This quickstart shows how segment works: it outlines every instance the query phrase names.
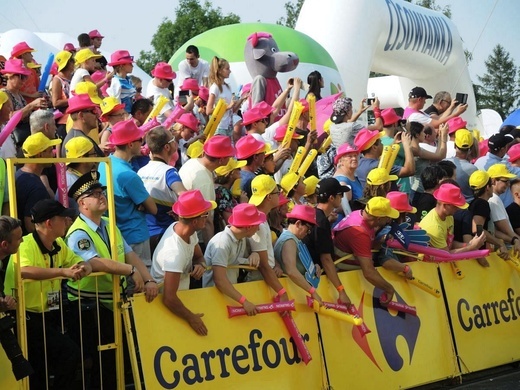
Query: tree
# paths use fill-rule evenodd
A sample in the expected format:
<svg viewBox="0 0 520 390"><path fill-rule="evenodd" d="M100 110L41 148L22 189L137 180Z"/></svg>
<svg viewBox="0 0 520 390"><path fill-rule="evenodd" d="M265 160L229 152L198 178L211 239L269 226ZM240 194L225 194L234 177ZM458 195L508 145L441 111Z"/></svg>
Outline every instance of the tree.
<svg viewBox="0 0 520 390"><path fill-rule="evenodd" d="M287 13L286 17L281 17L276 23L280 25L284 25L287 27L294 28L296 24L299 14L305 0L297 0L295 5L291 2L287 2L284 6Z"/></svg>
<svg viewBox="0 0 520 390"><path fill-rule="evenodd" d="M478 76L480 84L477 89L479 91L477 105L480 108L489 108L498 112L504 120L512 111L520 95L517 77L517 68L509 53L498 43L494 48L492 53L485 62L487 71L482 77Z"/></svg>
<svg viewBox="0 0 520 390"><path fill-rule="evenodd" d="M180 0L179 5L175 10L175 22L165 18L158 28L152 39L151 43L153 47L154 51L140 51L140 57L137 61L138 66L147 72L151 71L156 63L160 61L168 61L175 52L186 42L190 39L206 31L216 27L232 24L240 23L240 17L232 13L223 15L220 7L214 9L210 2L206 1L201 5L198 0Z"/></svg>

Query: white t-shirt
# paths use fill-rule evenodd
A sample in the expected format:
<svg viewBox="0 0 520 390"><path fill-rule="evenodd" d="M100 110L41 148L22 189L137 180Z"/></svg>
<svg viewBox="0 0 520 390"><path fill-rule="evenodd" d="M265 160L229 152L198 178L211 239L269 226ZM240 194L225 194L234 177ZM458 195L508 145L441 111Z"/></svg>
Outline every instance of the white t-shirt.
<svg viewBox="0 0 520 390"><path fill-rule="evenodd" d="M267 221L259 225L259 229L257 233L250 238L248 240L250 246L251 252L259 252L267 250L267 252L269 265L272 269L275 265L274 248L273 250L271 231Z"/></svg>
<svg viewBox="0 0 520 390"><path fill-rule="evenodd" d="M427 114L423 112L413 112L408 118L408 122L418 122L424 124L429 124L432 120L432 118Z"/></svg>
<svg viewBox="0 0 520 390"><path fill-rule="evenodd" d="M215 189L212 172L202 165L199 159L190 159L180 168L179 173L184 186L187 190L198 189L206 200L215 200Z"/></svg>
<svg viewBox="0 0 520 390"><path fill-rule="evenodd" d="M188 290L190 283L190 275L192 268L192 262L195 246L199 243L196 232L190 236L190 242L188 243L175 233L173 229L178 222L175 222L168 227L157 246L152 259L151 276L159 283L163 283L165 272L172 272L181 274L178 290Z"/></svg>
<svg viewBox="0 0 520 390"><path fill-rule="evenodd" d="M197 80L199 85L203 85L203 78L209 78L209 63L199 57L198 64L195 68L191 66L186 59L183 60L179 63L177 75L177 86L176 90L178 91L186 78L192 78Z"/></svg>
<svg viewBox="0 0 520 390"><path fill-rule="evenodd" d="M76 88L77 83L82 82L84 81L84 77L86 76L90 76L90 74L87 70L82 68L78 68L74 73L70 83L70 92L75 91L75 86Z"/></svg>
<svg viewBox="0 0 520 390"><path fill-rule="evenodd" d="M220 98L224 99L227 105L231 104L232 97L232 93L230 87L226 85L222 85L222 92L220 92L219 88L215 83L210 86L209 93L215 95L215 106ZM227 110L222 119L220 123L217 127L226 129L233 124L232 120L233 116L232 110Z"/></svg>
<svg viewBox="0 0 520 390"><path fill-rule="evenodd" d="M156 119L161 123L167 118L164 114L166 112L174 109L174 105L172 101L170 92L168 88L160 88L153 84L153 79L148 82L146 93L146 98L152 99L155 106L160 96L164 96L168 99L168 103L161 109L160 113Z"/></svg>
<svg viewBox="0 0 520 390"><path fill-rule="evenodd" d="M512 231L513 230L511 225L509 219L507 212L502 201L498 195L494 193L492 197L488 201L491 210L490 219L493 223L504 220L508 220L507 221Z"/></svg>

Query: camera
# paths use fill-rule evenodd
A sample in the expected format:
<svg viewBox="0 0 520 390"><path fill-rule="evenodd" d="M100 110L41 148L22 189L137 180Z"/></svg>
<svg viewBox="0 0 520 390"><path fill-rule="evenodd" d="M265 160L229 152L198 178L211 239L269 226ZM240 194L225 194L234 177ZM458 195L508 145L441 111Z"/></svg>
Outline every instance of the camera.
<svg viewBox="0 0 520 390"><path fill-rule="evenodd" d="M460 93L456 93L456 97L455 100L459 103L457 104L462 104L462 105L467 103L468 98L468 94Z"/></svg>
<svg viewBox="0 0 520 390"><path fill-rule="evenodd" d="M12 366L12 371L17 381L32 374L34 371L31 365L24 357L17 340L12 330L15 325L15 320L10 316L0 313L0 316L4 316L0 320L0 343L4 350L6 355L11 362Z"/></svg>
<svg viewBox="0 0 520 390"><path fill-rule="evenodd" d="M366 101L366 105L369 106L373 104L375 100L375 98L367 98Z"/></svg>

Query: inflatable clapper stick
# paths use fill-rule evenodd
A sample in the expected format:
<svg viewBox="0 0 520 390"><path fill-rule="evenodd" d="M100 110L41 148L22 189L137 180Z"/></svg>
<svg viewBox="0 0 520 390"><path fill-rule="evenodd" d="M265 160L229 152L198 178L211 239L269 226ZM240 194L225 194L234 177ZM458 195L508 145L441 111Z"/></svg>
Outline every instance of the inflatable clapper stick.
<svg viewBox="0 0 520 390"><path fill-rule="evenodd" d="M280 146L280 149L283 149L289 147L299 119L301 114L303 110L303 106L300 102L296 101L293 103L293 107L288 125L286 133Z"/></svg>
<svg viewBox="0 0 520 390"><path fill-rule="evenodd" d="M314 94L310 92L306 99L309 105L309 123L310 131L315 131L317 130L316 111L316 98Z"/></svg>
<svg viewBox="0 0 520 390"><path fill-rule="evenodd" d="M151 120L159 115L164 106L168 103L169 99L162 95L161 95L156 101L152 110L145 121L145 123Z"/></svg>
<svg viewBox="0 0 520 390"><path fill-rule="evenodd" d="M314 149L311 149L308 153L304 161L301 165L298 172L299 176L304 177L307 171L314 160L317 156L318 152Z"/></svg>
<svg viewBox="0 0 520 390"><path fill-rule="evenodd" d="M260 314L267 313L275 312L296 311L295 306L294 299L286 302L278 302L263 304L255 305ZM228 314L228 319L236 316L247 315L246 311L243 307L239 306L229 306L228 304L227 308Z"/></svg>
<svg viewBox="0 0 520 390"><path fill-rule="evenodd" d="M400 144L393 144L391 145L384 146L382 154L380 158L378 168L384 168L388 174L389 173L395 162L398 153L400 148Z"/></svg>
<svg viewBox="0 0 520 390"><path fill-rule="evenodd" d="M289 172L292 172L297 173L303 160L305 151L305 147L301 146L299 146L296 152L289 170Z"/></svg>
<svg viewBox="0 0 520 390"><path fill-rule="evenodd" d="M39 86L37 91L41 93L45 92L48 79L51 71L52 65L54 61L54 54L50 53L48 57L48 59L43 72L41 76Z"/></svg>
<svg viewBox="0 0 520 390"><path fill-rule="evenodd" d="M215 132L227 109L225 100L221 98L218 101L211 116L208 121L204 130L204 134L206 138L206 141L213 136Z"/></svg>

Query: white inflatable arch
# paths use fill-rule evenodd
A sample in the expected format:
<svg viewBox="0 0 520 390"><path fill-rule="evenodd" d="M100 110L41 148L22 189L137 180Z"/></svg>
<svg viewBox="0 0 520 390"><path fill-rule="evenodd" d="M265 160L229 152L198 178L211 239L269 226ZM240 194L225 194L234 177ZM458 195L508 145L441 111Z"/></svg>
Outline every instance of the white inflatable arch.
<svg viewBox="0 0 520 390"><path fill-rule="evenodd" d="M328 0L325 6L323 0L306 0L302 8L295 29L310 36L324 47L330 54L335 62L342 77L346 93L356 101L373 94L379 97L383 107L406 107L408 103L408 92L416 85L424 87L430 95L443 90L449 91L454 99L456 92L468 94L468 110L463 116L468 122L468 128L482 127L476 116L476 103L460 36L452 21L440 13L400 0ZM369 80L370 71L393 75Z"/></svg>

